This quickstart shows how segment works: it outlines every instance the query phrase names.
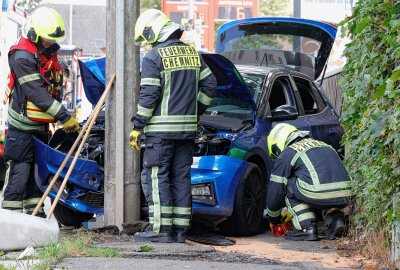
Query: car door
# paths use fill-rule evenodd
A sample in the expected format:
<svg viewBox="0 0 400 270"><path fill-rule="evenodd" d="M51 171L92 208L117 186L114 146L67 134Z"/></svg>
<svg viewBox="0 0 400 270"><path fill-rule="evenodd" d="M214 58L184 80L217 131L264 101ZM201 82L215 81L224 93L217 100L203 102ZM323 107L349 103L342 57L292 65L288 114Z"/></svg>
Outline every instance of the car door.
<svg viewBox="0 0 400 270"><path fill-rule="evenodd" d="M343 134L343 130L340 125L339 119L327 102L323 98L315 85L307 78L300 76L292 75L293 82L298 93L297 98L299 104L302 104L304 115L302 116L308 124L310 129L311 135L315 139L323 141L329 144L337 150L340 148L340 141Z"/></svg>
<svg viewBox="0 0 400 270"><path fill-rule="evenodd" d="M299 115L299 110L302 110L301 106L298 106L297 100L295 96L295 89L288 74L284 72L279 72L271 76L268 81L267 91L267 95L266 95L268 102L265 103L266 107L264 112L265 118L271 121L273 126L279 123L284 122L293 125L302 130L309 131L309 125L304 116ZM287 116L283 115L285 114L279 115L282 108L284 112L288 112Z"/></svg>

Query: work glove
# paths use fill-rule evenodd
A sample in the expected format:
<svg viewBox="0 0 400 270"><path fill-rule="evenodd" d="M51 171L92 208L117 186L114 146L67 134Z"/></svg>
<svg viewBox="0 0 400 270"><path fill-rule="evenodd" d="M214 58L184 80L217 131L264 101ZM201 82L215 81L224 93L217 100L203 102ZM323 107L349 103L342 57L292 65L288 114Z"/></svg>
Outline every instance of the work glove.
<svg viewBox="0 0 400 270"><path fill-rule="evenodd" d="M132 148L138 151L140 151L140 147L139 143L141 132L141 131L136 130L132 130L129 137L129 142Z"/></svg>
<svg viewBox="0 0 400 270"><path fill-rule="evenodd" d="M63 125L65 132L68 133L78 132L80 131L80 127L79 124L75 118L71 116L68 121L66 121Z"/></svg>
<svg viewBox="0 0 400 270"><path fill-rule="evenodd" d="M282 215L282 219L281 217L282 223L289 223L291 220L291 213L289 211L285 211Z"/></svg>

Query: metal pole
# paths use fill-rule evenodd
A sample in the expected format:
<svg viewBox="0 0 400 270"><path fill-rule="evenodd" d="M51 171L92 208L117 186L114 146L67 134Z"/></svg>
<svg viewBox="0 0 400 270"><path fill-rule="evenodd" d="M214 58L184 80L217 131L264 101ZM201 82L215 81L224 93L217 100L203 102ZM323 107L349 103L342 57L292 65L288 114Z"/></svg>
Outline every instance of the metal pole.
<svg viewBox="0 0 400 270"><path fill-rule="evenodd" d="M188 0L189 2L188 17L188 19L194 19L194 0Z"/></svg>
<svg viewBox="0 0 400 270"><path fill-rule="evenodd" d="M74 5L70 4L69 17L69 44L72 45L72 35L73 31L72 27L73 15L73 6Z"/></svg>
<svg viewBox="0 0 400 270"><path fill-rule="evenodd" d="M304 0L294 0L293 3L293 17L298 18L302 17L301 16L301 2Z"/></svg>

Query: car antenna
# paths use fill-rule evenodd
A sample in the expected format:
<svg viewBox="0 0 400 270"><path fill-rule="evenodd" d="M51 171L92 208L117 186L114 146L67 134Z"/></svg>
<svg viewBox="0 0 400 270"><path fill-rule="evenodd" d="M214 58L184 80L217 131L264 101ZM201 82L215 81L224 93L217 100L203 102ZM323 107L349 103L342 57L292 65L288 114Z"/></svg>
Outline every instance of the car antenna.
<svg viewBox="0 0 400 270"><path fill-rule="evenodd" d="M327 68L327 62L324 67L324 68L321 80L319 84L321 85L319 86L322 86L324 79Z"/></svg>
<svg viewBox="0 0 400 270"><path fill-rule="evenodd" d="M268 67L268 57L267 52L265 52L261 62L260 65L261 67L264 61L265 58L266 60L266 67Z"/></svg>

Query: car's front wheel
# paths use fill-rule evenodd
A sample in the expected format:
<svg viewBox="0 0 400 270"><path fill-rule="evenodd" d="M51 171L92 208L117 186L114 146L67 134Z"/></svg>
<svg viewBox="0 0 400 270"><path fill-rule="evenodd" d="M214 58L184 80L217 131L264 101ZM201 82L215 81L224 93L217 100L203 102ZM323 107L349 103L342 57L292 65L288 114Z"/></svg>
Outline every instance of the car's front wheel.
<svg viewBox="0 0 400 270"><path fill-rule="evenodd" d="M58 203L54 211L54 215L58 222L65 226L69 226L80 227L82 222L90 220L93 216L93 214L89 213L79 212L71 209L59 203Z"/></svg>
<svg viewBox="0 0 400 270"><path fill-rule="evenodd" d="M239 181L236 191L232 215L220 225L220 228L224 234L239 236L248 236L256 234L259 232L263 221L263 212L265 205L265 199L266 193L265 186L260 169L257 165L253 164L248 168Z"/></svg>

